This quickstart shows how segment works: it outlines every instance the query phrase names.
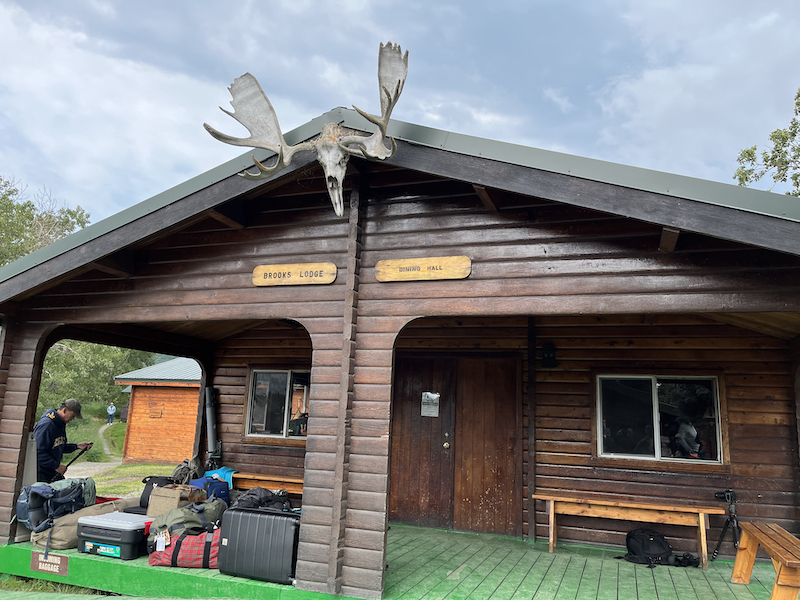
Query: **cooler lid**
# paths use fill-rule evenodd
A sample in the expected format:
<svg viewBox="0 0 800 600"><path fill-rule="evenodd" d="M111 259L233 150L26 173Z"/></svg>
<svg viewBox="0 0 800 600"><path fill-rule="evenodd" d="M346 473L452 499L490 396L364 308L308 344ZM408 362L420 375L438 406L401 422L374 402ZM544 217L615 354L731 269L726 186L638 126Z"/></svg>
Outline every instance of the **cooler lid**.
<svg viewBox="0 0 800 600"><path fill-rule="evenodd" d="M79 517L77 524L98 527L103 527L116 530L130 531L135 530L144 529L147 523L152 522L153 518L145 515L140 515L115 511L115 512L99 515Z"/></svg>

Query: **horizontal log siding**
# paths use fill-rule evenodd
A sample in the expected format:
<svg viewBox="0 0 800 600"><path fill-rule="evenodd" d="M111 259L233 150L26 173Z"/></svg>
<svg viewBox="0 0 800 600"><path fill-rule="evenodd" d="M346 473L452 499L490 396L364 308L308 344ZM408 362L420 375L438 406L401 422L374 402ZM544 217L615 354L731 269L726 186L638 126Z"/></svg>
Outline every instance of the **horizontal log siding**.
<svg viewBox="0 0 800 600"><path fill-rule="evenodd" d="M301 327L283 322L271 321L221 341L215 354L212 384L218 394L217 403L217 430L222 446L224 464L241 471L265 475L303 477L304 448L248 443L244 437L248 393L246 386L249 365L268 368L311 370L312 342L307 332Z"/></svg>
<svg viewBox="0 0 800 600"><path fill-rule="evenodd" d="M14 318L3 321L3 345L0 349L0 357L5 368L5 387L3 391L0 414L0 544L8 543L11 530L11 517L15 510L14 502L20 490L19 484L24 464L24 440L32 429L37 394L31 394L32 386L38 384L38 371L35 365L41 351L42 340L47 328L18 324ZM29 396L33 396L33 402L29 403Z"/></svg>
<svg viewBox="0 0 800 600"><path fill-rule="evenodd" d="M739 517L743 520L767 520L779 523L790 531L800 532L797 439L794 396L788 342L747 331L698 316L541 317L537 319L537 357L543 343L553 343L557 349L558 368L542 369L536 361L536 492L566 492L648 502L685 501L724 506L713 497L715 492L731 488L737 492ZM673 464L659 468L630 467L630 461L592 458L595 443L592 434L594 372L644 369L655 374L674 369L693 374L722 374L720 382L726 397L731 466L718 472L692 473L693 465L682 466ZM625 546L625 533L636 524L609 520L559 516L558 539ZM677 551L696 552L695 530L678 526L659 526ZM708 538L713 548L719 538L725 517L712 516ZM536 514L536 535L547 537L547 517L541 505ZM728 534L721 553L733 555L732 535Z"/></svg>
<svg viewBox="0 0 800 600"><path fill-rule="evenodd" d="M342 317L343 282L346 276L345 256L347 229L346 220L336 218L330 210L269 212L265 210L251 217L247 230L231 230L210 219L168 236L135 254L137 269L131 277L123 279L92 271L31 298L26 307L25 316L34 321L77 323L99 323L106 322L143 323L161 321ZM336 281L329 285L257 287L252 284L252 272L257 265L314 262L333 262L339 269Z"/></svg>
<svg viewBox="0 0 800 600"><path fill-rule="evenodd" d="M681 234L675 253L658 252L661 227L586 210L545 206L519 211L490 212L482 208L476 196L472 205L465 200L455 201L384 203L371 205L366 222L360 293L360 316L377 316L547 314L746 311L796 311L800 309L800 260L694 234ZM466 280L379 283L372 268L380 259L464 255L472 258L472 273Z"/></svg>
<svg viewBox="0 0 800 600"><path fill-rule="evenodd" d="M200 386L179 387L139 386L133 385L131 393L130 406L125 439L123 461L131 462L179 463L193 454L199 403Z"/></svg>

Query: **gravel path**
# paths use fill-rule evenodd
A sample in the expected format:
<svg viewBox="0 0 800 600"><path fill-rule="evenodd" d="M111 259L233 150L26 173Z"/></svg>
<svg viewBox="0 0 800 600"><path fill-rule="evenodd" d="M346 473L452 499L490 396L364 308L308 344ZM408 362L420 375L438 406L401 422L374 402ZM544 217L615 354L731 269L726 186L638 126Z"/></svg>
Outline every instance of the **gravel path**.
<svg viewBox="0 0 800 600"><path fill-rule="evenodd" d="M65 476L69 478L80 477L93 477L99 474L116 467L122 464L122 460L114 458L109 462L105 462L101 463L84 461L70 466ZM103 444L105 454L110 457L113 456L103 433L110 425L105 423L98 432Z"/></svg>

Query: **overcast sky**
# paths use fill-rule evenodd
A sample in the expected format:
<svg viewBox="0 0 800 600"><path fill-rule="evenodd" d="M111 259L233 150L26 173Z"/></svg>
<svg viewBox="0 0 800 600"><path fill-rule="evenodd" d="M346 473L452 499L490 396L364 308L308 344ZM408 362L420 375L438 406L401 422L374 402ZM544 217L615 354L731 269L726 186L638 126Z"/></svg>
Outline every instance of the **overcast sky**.
<svg viewBox="0 0 800 600"><path fill-rule="evenodd" d="M525 2L362 1L326 2L312 0L215 2L208 0L69 0L0 0L0 175L27 184L30 193L46 186L56 198L90 211L94 223L240 154L242 149L220 143L204 132L202 122L239 136L235 122L216 108L229 105L228 84L247 70L257 77L274 105L285 132L337 106L356 105L372 113L379 112L376 71L378 43L390 40L409 50L409 77L393 118L452 131L730 183L740 148L765 142L770 131L787 125L792 115L794 94L800 85L800 4L799 0L533 0Z"/></svg>

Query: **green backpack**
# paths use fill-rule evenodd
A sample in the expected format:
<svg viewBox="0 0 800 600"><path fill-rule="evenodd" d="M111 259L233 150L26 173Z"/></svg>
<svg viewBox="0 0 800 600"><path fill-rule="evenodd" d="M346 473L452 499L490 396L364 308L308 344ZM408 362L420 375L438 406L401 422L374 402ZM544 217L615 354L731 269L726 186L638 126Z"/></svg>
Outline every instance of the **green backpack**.
<svg viewBox="0 0 800 600"><path fill-rule="evenodd" d="M207 531L211 531L220 520L227 506L223 500L213 497L205 501L193 503L180 508L173 509L155 518L150 527L147 545L148 555L156 551L156 537L166 530L170 537L177 537L185 531L191 535L195 535Z"/></svg>

